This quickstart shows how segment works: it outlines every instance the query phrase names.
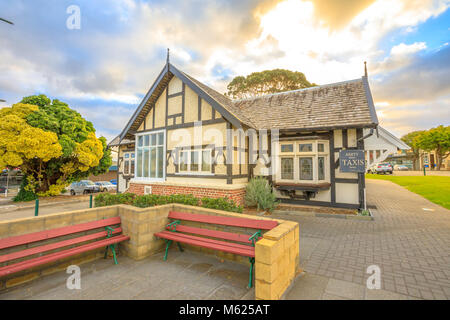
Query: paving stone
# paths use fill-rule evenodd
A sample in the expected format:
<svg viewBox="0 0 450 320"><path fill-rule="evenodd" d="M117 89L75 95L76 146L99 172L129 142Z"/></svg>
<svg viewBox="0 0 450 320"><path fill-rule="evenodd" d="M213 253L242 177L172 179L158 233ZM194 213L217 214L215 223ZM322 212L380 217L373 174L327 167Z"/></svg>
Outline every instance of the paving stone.
<svg viewBox="0 0 450 320"><path fill-rule="evenodd" d="M365 294L365 299L368 300L407 300L408 296L389 291L384 290L380 289L367 289L366 287Z"/></svg>
<svg viewBox="0 0 450 320"><path fill-rule="evenodd" d="M321 300L350 300L339 296L327 293L324 293L321 298Z"/></svg>
<svg viewBox="0 0 450 320"><path fill-rule="evenodd" d="M321 276L308 273L305 274L298 278L297 278L292 287L286 296L286 300L319 300L322 296L328 284L329 278Z"/></svg>
<svg viewBox="0 0 450 320"><path fill-rule="evenodd" d="M326 293L338 296L349 299L358 300L364 299L364 286L357 284L351 282L333 279L330 279L325 290Z"/></svg>
<svg viewBox="0 0 450 320"><path fill-rule="evenodd" d="M307 255L301 257L301 265L307 273L348 281L365 286L367 278L371 275L366 273L367 267L372 264L378 265L381 269L382 289L404 295L408 295L408 289L418 298L429 296L430 291L434 297L450 299L450 263L448 253L450 245L450 211L435 204L389 181L366 179L368 203L378 208L372 210L375 218L373 221L356 221L320 218L302 215L282 215L281 210L272 216L297 221L300 227L300 245L305 239L307 243ZM432 215L423 211L423 207L435 209Z"/></svg>

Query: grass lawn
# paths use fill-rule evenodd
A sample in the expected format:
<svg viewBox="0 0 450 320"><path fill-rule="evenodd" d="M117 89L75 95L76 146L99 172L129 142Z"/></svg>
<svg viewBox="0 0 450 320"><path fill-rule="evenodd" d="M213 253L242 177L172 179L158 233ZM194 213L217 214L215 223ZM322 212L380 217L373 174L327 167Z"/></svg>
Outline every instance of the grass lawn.
<svg viewBox="0 0 450 320"><path fill-rule="evenodd" d="M366 174L366 178L371 179L388 180L406 188L407 189L424 197L432 202L442 206L450 210L450 177L442 176L394 176L388 175Z"/></svg>

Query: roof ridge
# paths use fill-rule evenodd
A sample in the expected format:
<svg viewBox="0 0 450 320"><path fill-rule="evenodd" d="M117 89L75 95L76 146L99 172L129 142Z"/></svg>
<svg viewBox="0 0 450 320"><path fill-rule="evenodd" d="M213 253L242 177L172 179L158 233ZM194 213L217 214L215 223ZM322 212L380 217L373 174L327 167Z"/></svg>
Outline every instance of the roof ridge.
<svg viewBox="0 0 450 320"><path fill-rule="evenodd" d="M178 70L188 77L195 81L212 90L216 93L220 95L224 98L225 98L231 102L233 102L233 100L226 96L227 95L222 94L213 88L209 86L197 79L190 75L179 69Z"/></svg>
<svg viewBox="0 0 450 320"><path fill-rule="evenodd" d="M342 84L355 82L360 81L362 81L362 78L357 78L355 79L349 80L332 83L310 87L292 90L274 93L258 96L247 98L238 99L232 100L233 103L237 103L243 101L247 101L265 98L278 95L289 94L291 93L304 91L315 90L330 86L340 85Z"/></svg>

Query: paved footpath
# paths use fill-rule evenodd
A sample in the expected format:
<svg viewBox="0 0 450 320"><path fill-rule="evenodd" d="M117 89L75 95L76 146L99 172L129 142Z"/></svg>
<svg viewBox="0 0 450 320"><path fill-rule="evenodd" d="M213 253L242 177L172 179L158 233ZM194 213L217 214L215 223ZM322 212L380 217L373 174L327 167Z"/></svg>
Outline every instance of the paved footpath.
<svg viewBox="0 0 450 320"><path fill-rule="evenodd" d="M300 222L300 264L306 273L297 280L287 295L288 299L450 299L450 211L435 204L389 181L366 179L369 206L377 208L372 210L375 221L350 220L304 216L284 215L279 212L273 216ZM366 286L367 278L371 275L366 272L369 265L378 265L381 270L381 290L369 290Z"/></svg>

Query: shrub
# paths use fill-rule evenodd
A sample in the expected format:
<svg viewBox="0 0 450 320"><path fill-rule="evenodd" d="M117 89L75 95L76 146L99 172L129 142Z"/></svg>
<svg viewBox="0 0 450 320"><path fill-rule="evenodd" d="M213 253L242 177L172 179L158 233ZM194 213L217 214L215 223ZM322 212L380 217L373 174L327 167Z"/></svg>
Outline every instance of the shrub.
<svg viewBox="0 0 450 320"><path fill-rule="evenodd" d="M251 179L247 186L246 191L245 200L245 204L250 207L256 206L260 210L272 211L278 204L275 194L274 194L270 185L267 180L263 177L256 177Z"/></svg>
<svg viewBox="0 0 450 320"><path fill-rule="evenodd" d="M137 196L134 200L132 205L143 208L147 207L151 207L156 205L160 205L172 203L178 203L187 205L198 206L199 200L192 195L175 194L167 196L161 195L156 195L150 194L152 195L147 195Z"/></svg>
<svg viewBox="0 0 450 320"><path fill-rule="evenodd" d="M192 195L190 194L186 195L182 194L164 195L159 195L151 194L138 196L134 194L130 193L117 194L101 193L95 197L95 207L99 207L120 204L129 204L138 207L143 208L173 203L195 206L200 206L200 200ZM214 198L201 198L201 205L202 207L242 213L243 209L242 206L237 206L234 201L224 198L212 199Z"/></svg>
<svg viewBox="0 0 450 320"><path fill-rule="evenodd" d="M37 198L36 194L32 191L28 190L27 186L28 182L28 180L26 176L24 176L21 182L21 183L18 194L14 197L11 199L15 202L26 201L31 201L37 199Z"/></svg>
<svg viewBox="0 0 450 320"><path fill-rule="evenodd" d="M95 197L95 207L98 207L114 205L119 204L132 204L134 199L136 196L135 194L131 193L112 194L108 193L101 193Z"/></svg>
<svg viewBox="0 0 450 320"><path fill-rule="evenodd" d="M202 207L214 209L228 211L241 213L244 211L243 210L242 206L238 206L234 201L225 197L223 198L202 198L201 201L201 205Z"/></svg>

